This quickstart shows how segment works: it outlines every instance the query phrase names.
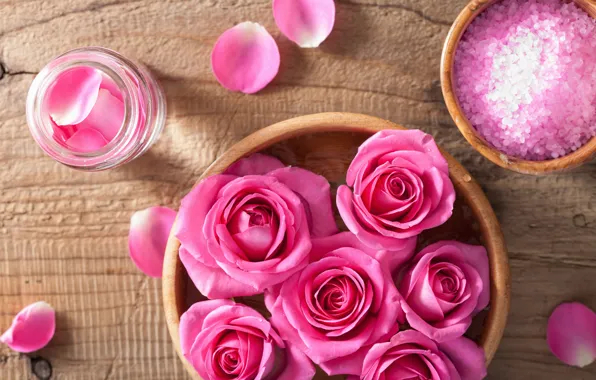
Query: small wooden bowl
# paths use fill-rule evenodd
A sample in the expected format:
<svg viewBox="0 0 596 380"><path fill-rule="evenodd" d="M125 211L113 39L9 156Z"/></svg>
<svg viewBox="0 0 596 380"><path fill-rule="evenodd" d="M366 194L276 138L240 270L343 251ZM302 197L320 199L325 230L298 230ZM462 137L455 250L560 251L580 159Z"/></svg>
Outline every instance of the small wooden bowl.
<svg viewBox="0 0 596 380"><path fill-rule="evenodd" d="M494 163L504 168L525 174L532 174L537 175L570 170L579 166L589 161L596 156L596 138L591 139L577 150L565 156L556 159L541 161L531 161L510 156L496 149L481 136L477 132L465 115L459 104L454 91L454 85L453 70L456 53L459 41L474 18L491 5L500 0L472 0L460 13L453 24L447 36L442 53L441 66L441 83L444 99L450 114L460 131L469 143L484 156ZM574 0L576 4L596 19L596 0Z"/></svg>
<svg viewBox="0 0 596 380"><path fill-rule="evenodd" d="M232 147L215 161L203 174L201 178L220 173L236 160L260 151L279 157L285 164L301 166L324 176L330 181L333 191L345 181L346 171L360 144L374 133L384 129L405 129L400 126L375 117L346 113L324 113L295 118L278 123L253 133ZM457 197L452 218L442 226L423 233L419 239L421 246L442 239L453 239L474 244L482 244L487 248L490 262L491 286L490 310L482 316L477 316L472 327L479 332L477 341L485 349L487 366L494 356L503 334L509 309L510 297L509 267L505 242L497 219L492 208L480 187L463 167L449 154L442 151L449 164L450 176L456 189ZM180 242L171 233L166 250L162 283L164 307L169 330L174 346L192 379L201 380L197 373L182 355L178 335L180 316L191 305L202 297L194 287L178 257ZM317 374L316 379L328 378L323 374Z"/></svg>

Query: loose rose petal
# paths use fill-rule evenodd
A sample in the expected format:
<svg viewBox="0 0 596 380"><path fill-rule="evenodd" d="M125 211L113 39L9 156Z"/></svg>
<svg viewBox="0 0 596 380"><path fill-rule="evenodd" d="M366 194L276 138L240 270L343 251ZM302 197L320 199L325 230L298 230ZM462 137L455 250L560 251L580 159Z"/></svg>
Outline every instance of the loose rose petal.
<svg viewBox="0 0 596 380"><path fill-rule="evenodd" d="M166 207L159 207L155 206L134 213L131 219L131 224L129 234L129 253L131 258L137 267L145 274L152 277L161 277L162 273L165 250L169 234L176 217L176 212Z"/></svg>
<svg viewBox="0 0 596 380"><path fill-rule="evenodd" d="M565 363L573 366L584 367L592 363L596 358L596 313L581 303L575 302L571 303L563 303L556 308L551 315L548 322L547 335L547 341L550 349L555 356Z"/></svg>
<svg viewBox="0 0 596 380"><path fill-rule="evenodd" d="M301 47L306 48L311 48L318 47L329 35L333 28L335 20L335 5L334 0L273 0L273 13L276 24L283 34Z"/></svg>
<svg viewBox="0 0 596 380"><path fill-rule="evenodd" d="M61 74L53 85L47 96L48 112L57 125L61 126L78 124L88 116L97 99L102 78L101 72L91 67L84 66L71 69Z"/></svg>
<svg viewBox="0 0 596 380"><path fill-rule="evenodd" d="M109 143L118 133L123 124L125 111L123 102L114 96L107 89L100 89L96 102L88 116L77 126L82 129L90 127L100 132Z"/></svg>
<svg viewBox="0 0 596 380"><path fill-rule="evenodd" d="M249 94L256 93L270 83L277 74L280 66L280 54L276 42L263 26L257 23L249 22L243 22L229 29L222 34L217 41L212 52L211 60L213 72L220 84L231 91L238 91Z"/></svg>
<svg viewBox="0 0 596 380"><path fill-rule="evenodd" d="M82 153L87 153L96 151L102 148L108 143L104 137L100 132L93 128L78 129L66 142L67 145L71 150Z"/></svg>
<svg viewBox="0 0 596 380"><path fill-rule="evenodd" d="M264 175L277 169L283 168L285 166L281 161L274 157L260 153L256 153L247 157L240 159L228 167L224 173L238 176L253 175Z"/></svg>
<svg viewBox="0 0 596 380"><path fill-rule="evenodd" d="M7 344L12 350L23 353L27 353L39 350L47 345L52 338L55 332L55 311L47 302L40 301L27 306L16 315L10 327L0 338L0 342Z"/></svg>
<svg viewBox="0 0 596 380"><path fill-rule="evenodd" d="M104 89L109 91L110 92L112 96L116 97L118 100L123 101L123 97L122 93L120 89L116 83L111 77L104 73L102 73L102 79L100 87L100 89ZM133 79L136 83L138 86L138 82L137 80L133 78Z"/></svg>

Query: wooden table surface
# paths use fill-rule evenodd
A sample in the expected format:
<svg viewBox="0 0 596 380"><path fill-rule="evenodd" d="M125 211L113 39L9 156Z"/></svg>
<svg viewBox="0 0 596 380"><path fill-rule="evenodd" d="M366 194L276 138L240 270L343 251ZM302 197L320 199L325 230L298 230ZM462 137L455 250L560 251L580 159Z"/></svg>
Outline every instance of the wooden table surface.
<svg viewBox="0 0 596 380"><path fill-rule="evenodd" d="M545 341L546 318L559 302L576 299L596 308L596 162L572 173L541 177L525 176L506 171L485 160L465 142L451 120L442 100L439 79L439 63L442 44L450 25L467 0L338 0L336 29L320 49L302 50L280 35L272 18L270 0L119 1L111 0L0 0L0 331L8 327L14 314L30 302L45 300L57 308L58 330L51 344L32 359L0 345L0 378L8 380L37 379L47 379L51 368L55 379L81 380L88 379L183 379L187 378L170 342L162 312L160 282L140 274L127 256L128 221L133 211L157 204L175 207L206 167L230 145L259 128L295 116L326 111L346 111L370 114L434 134L440 144L457 158L483 186L501 222L509 248L512 277L512 307L508 326L498 354L489 369L489 379L595 379L596 364L582 370L565 366L551 355ZM100 173L84 173L71 170L46 157L32 140L25 122L24 102L32 78L52 57L73 47L103 45L146 63L161 80L168 98L168 121L162 138L145 156L121 168ZM219 33L245 19L260 22L273 34L280 46L282 61L281 73L267 89L255 96L230 93L218 85L210 71L210 50Z"/></svg>

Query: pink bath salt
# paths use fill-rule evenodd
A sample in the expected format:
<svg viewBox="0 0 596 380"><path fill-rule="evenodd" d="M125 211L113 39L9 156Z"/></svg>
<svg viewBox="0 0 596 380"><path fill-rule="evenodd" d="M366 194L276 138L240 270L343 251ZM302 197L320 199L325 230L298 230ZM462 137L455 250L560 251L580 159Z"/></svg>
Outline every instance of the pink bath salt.
<svg viewBox="0 0 596 380"><path fill-rule="evenodd" d="M463 36L456 53L454 68L455 90L459 103L468 119L482 137L499 150L511 156L531 160L548 160L566 155L576 150L596 135L596 34L596 20L572 2L568 3L558 0L504 0L491 5L472 22Z"/></svg>
<svg viewBox="0 0 596 380"><path fill-rule="evenodd" d="M46 103L52 126L54 139L59 143L76 152L89 153L99 150L115 138L123 124L125 116L125 108L122 93L119 87L108 75L92 67L83 66L70 69L59 75L47 96Z"/></svg>

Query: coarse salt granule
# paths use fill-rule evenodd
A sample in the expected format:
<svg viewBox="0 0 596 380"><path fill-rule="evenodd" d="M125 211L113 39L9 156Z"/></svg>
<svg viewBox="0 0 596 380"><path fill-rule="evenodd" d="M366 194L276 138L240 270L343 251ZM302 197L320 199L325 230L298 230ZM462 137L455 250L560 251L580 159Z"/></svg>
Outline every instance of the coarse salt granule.
<svg viewBox="0 0 596 380"><path fill-rule="evenodd" d="M566 3L560 0L504 0L490 6L472 22L463 36L456 53L454 74L457 98L465 114L480 135L496 148L509 155L530 160L546 160L563 156L579 148L596 134L596 20L574 3Z"/></svg>

